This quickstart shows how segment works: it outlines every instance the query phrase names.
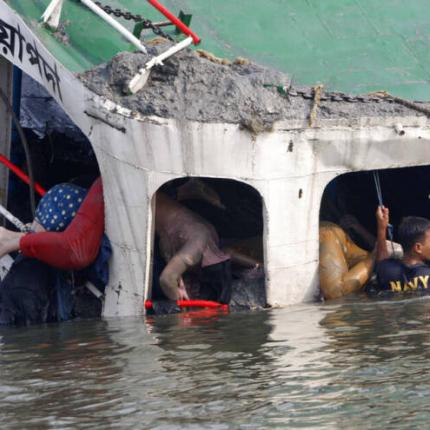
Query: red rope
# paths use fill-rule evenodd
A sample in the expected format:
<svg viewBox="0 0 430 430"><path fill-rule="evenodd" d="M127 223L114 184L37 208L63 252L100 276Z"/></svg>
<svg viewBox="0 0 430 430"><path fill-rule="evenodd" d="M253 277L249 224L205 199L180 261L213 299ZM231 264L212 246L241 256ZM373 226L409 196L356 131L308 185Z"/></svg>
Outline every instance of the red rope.
<svg viewBox="0 0 430 430"><path fill-rule="evenodd" d="M0 154L0 163L4 164L7 167L14 173L22 180L29 185L30 181L30 180L28 176L19 168L7 159L4 155ZM46 192L38 183L35 183L35 189L38 193L41 197L42 196L47 193Z"/></svg>
<svg viewBox="0 0 430 430"><path fill-rule="evenodd" d="M228 309L228 305L212 301L204 300L177 300L176 303L179 307L185 307L183 308L189 307L212 308L217 308L221 309L226 310ZM153 309L153 302L150 300L146 300L144 306L145 304L145 309L149 310Z"/></svg>
<svg viewBox="0 0 430 430"><path fill-rule="evenodd" d="M194 32L181 21L167 9L156 0L146 0L159 11L185 34L188 36L191 36L195 45L199 44L201 40Z"/></svg>

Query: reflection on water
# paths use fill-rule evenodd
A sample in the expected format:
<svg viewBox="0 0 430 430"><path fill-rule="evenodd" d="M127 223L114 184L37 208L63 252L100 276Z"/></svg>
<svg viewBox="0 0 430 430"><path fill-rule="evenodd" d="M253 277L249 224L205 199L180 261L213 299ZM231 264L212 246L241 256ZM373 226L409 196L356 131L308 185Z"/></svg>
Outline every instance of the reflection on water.
<svg viewBox="0 0 430 430"><path fill-rule="evenodd" d="M427 428L427 409L430 392L429 355L430 299L417 299L408 301L345 303L330 305L302 305L273 311L225 315L203 312L139 319L119 319L103 321L84 321L26 328L1 328L0 416L2 429L15 428L38 429L115 428L188 429L333 428L347 429L376 428Z"/></svg>

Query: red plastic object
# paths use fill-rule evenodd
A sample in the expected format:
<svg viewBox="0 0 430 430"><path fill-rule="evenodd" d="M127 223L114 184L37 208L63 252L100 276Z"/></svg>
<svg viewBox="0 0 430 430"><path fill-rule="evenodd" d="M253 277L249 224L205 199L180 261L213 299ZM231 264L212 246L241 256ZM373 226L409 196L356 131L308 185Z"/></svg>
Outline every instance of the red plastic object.
<svg viewBox="0 0 430 430"><path fill-rule="evenodd" d="M28 176L19 168L7 159L4 155L0 154L0 162L6 166L22 180L29 185L30 181L30 180ZM39 184L35 183L35 189L37 193L41 196L45 195L47 191L43 189Z"/></svg>
<svg viewBox="0 0 430 430"><path fill-rule="evenodd" d="M192 37L193 41L195 45L199 44L201 40L194 32L181 21L167 9L156 0L146 0L168 19L184 33L188 36Z"/></svg>
<svg viewBox="0 0 430 430"><path fill-rule="evenodd" d="M179 307L187 308L188 307L211 308L216 308L226 310L228 309L228 305L212 301L204 300L179 300L176 302ZM150 310L153 308L153 304L151 300L146 300L144 306L145 304L145 309Z"/></svg>

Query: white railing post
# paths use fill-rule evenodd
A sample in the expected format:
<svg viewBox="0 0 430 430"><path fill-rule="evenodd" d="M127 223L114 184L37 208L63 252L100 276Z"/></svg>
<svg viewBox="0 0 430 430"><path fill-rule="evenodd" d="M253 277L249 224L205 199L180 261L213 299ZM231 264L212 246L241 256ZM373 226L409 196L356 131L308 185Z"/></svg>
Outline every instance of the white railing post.
<svg viewBox="0 0 430 430"><path fill-rule="evenodd" d="M49 4L41 18L43 22L50 26L51 28L56 30L58 28L59 24L64 0L52 0L50 4Z"/></svg>
<svg viewBox="0 0 430 430"><path fill-rule="evenodd" d="M80 0L81 2L106 22L118 31L124 37L146 55L147 51L145 47L138 38L137 38L127 29L98 6L91 0ZM53 28L57 28L59 23L63 1L65 0L52 0L42 16L42 20Z"/></svg>
<svg viewBox="0 0 430 430"><path fill-rule="evenodd" d="M149 61L145 65L145 67L140 69L138 73L133 78L130 82L128 87L130 92L134 94L140 90L145 84L149 76L150 70L156 65L162 65L164 60L190 45L194 42L191 36L171 47L164 52L159 55L154 57Z"/></svg>

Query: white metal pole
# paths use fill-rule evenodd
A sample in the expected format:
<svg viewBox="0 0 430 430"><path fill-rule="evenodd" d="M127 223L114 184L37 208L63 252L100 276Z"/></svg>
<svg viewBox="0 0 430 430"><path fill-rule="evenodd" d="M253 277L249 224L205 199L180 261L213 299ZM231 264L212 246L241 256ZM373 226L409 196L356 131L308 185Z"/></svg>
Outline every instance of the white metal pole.
<svg viewBox="0 0 430 430"><path fill-rule="evenodd" d="M101 300L103 300L104 299L104 295L98 288L94 286L91 282L88 281L85 283L85 287L96 297Z"/></svg>
<svg viewBox="0 0 430 430"><path fill-rule="evenodd" d="M130 82L128 87L130 92L134 94L143 88L149 76L151 68L157 65L162 65L164 60L190 45L193 43L193 39L191 36L178 43L159 55L153 58L145 64L145 67L140 69L138 73L134 76Z"/></svg>
<svg viewBox="0 0 430 430"><path fill-rule="evenodd" d="M4 206L0 205L0 214L2 215L16 227L22 232L24 232L28 231L28 228L17 218L8 211Z"/></svg>
<svg viewBox="0 0 430 430"><path fill-rule="evenodd" d="M108 23L124 36L128 40L144 53L147 53L145 46L141 43L139 39L137 38L128 30L122 25L114 19L92 1L90 0L79 0L83 3L95 13Z"/></svg>
<svg viewBox="0 0 430 430"><path fill-rule="evenodd" d="M0 258L0 281L2 281L5 277L10 269L14 261L12 257L8 254L5 254L4 256Z"/></svg>
<svg viewBox="0 0 430 430"><path fill-rule="evenodd" d="M43 22L48 24L51 28L56 29L58 28L60 20L63 3L64 0L52 0L50 4L49 4L41 18L42 18Z"/></svg>
<svg viewBox="0 0 430 430"><path fill-rule="evenodd" d="M187 37L187 38L168 49L164 52L157 56L153 58L146 64L144 69L140 69L142 70L151 68L156 65L162 65L162 62L166 59L185 48L189 46L193 43L193 38L191 37Z"/></svg>
<svg viewBox="0 0 430 430"><path fill-rule="evenodd" d="M12 115L5 103L0 102L0 153L10 159L11 145L12 121ZM13 87L13 64L0 55L0 92L3 92L10 99L12 99ZM8 196L9 171L6 167L0 166L0 204L6 205Z"/></svg>

